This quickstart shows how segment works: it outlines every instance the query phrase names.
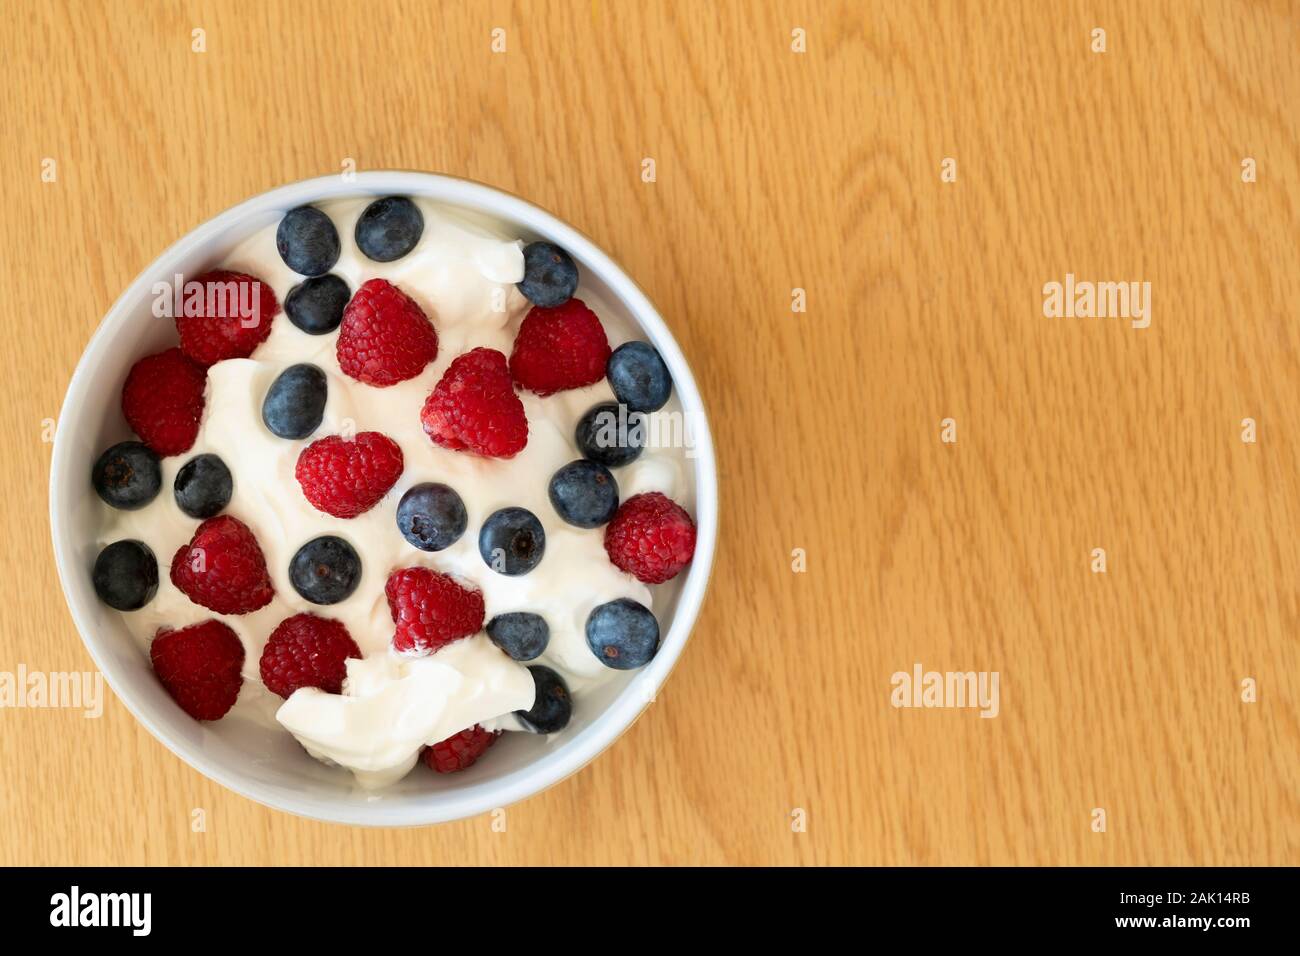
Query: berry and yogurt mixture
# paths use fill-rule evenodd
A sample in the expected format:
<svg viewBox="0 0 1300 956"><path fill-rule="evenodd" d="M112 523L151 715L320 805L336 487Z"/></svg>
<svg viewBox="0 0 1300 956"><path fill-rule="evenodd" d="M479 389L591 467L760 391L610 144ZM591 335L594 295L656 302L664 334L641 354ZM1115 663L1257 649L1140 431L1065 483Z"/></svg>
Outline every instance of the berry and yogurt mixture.
<svg viewBox="0 0 1300 956"><path fill-rule="evenodd" d="M548 735L564 729L587 688L651 661L660 641L655 592L687 567L694 551L693 497L683 448L645 441L658 433L653 416L680 414L667 368L655 349L578 289L579 270L567 252L548 242L521 243L482 223L421 200L384 196L299 207L235 248L218 269L192 278L175 297L176 346L137 360L122 386L122 411L136 438L106 448L91 469L91 483L105 505L92 581L101 600L122 612L172 699L195 720L221 720L234 709L269 714L315 758L350 769L365 788L391 785L420 762L440 774L469 768L505 730Z"/></svg>

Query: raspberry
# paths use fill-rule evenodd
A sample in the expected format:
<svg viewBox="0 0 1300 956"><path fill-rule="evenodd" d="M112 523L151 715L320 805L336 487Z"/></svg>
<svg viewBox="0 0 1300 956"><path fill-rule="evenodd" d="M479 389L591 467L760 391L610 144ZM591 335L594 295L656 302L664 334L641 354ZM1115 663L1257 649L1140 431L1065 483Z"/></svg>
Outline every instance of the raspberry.
<svg viewBox="0 0 1300 956"><path fill-rule="evenodd" d="M483 626L485 607L481 591L464 587L449 575L421 567L395 570L387 580L385 592L396 630L391 644L395 650L408 656L424 656L456 640L477 633Z"/></svg>
<svg viewBox="0 0 1300 956"><path fill-rule="evenodd" d="M317 510L339 518L354 518L367 511L382 499L402 474L404 463L401 447L380 432L360 432L351 440L332 435L312 443L299 456L294 472L306 498Z"/></svg>
<svg viewBox="0 0 1300 956"><path fill-rule="evenodd" d="M179 630L159 629L151 646L150 655L154 670L167 691L186 713L198 720L217 720L224 716L235 703L242 683L241 673L245 655L242 643L230 627L218 620L209 620Z"/></svg>
<svg viewBox="0 0 1300 956"><path fill-rule="evenodd" d="M450 773L465 770L476 762L496 740L500 735L500 731L489 731L477 724L447 738L424 749L421 755L423 761L431 769L440 773Z"/></svg>
<svg viewBox="0 0 1300 956"><path fill-rule="evenodd" d="M345 308L336 346L336 353L341 370L354 379L376 387L386 387L416 377L438 354L438 334L423 311L411 298L383 279L372 279L362 285Z"/></svg>
<svg viewBox="0 0 1300 956"><path fill-rule="evenodd" d="M465 450L485 457L511 458L526 446L528 438L528 424L522 403L515 393L504 354L481 346L459 356L452 362L427 399L421 413L421 420L425 431L436 445L452 450Z"/></svg>
<svg viewBox="0 0 1300 956"><path fill-rule="evenodd" d="M660 584L674 577L692 560L697 531L688 513L660 492L638 494L624 502L606 528L604 542L606 551L614 565L646 584Z"/></svg>
<svg viewBox="0 0 1300 956"><path fill-rule="evenodd" d="M340 694L346 674L346 659L362 657L360 650L342 622L306 613L300 613L285 619L272 632L264 648L260 661L260 674L265 687L285 699L300 687L314 687L333 694Z"/></svg>
<svg viewBox="0 0 1300 956"><path fill-rule="evenodd" d="M565 390L591 385L604 377L606 364L611 352L604 330L597 316L580 299L574 298L562 305L551 308L533 307L521 323L510 360L510 371L517 384L542 396Z"/></svg>
<svg viewBox="0 0 1300 956"><path fill-rule="evenodd" d="M248 274L218 270L202 274L187 284L181 311L175 319L180 339L180 348L189 357L204 367L226 359L246 358L269 336L273 319L281 308L270 285ZM189 289L196 285L201 287L201 295L189 296Z"/></svg>
<svg viewBox="0 0 1300 956"><path fill-rule="evenodd" d="M190 449L196 439L203 410L207 374L206 369L190 360L179 348L173 348L137 361L128 374L122 392L122 407L125 418L132 429L153 451L162 456L178 455Z"/></svg>
<svg viewBox="0 0 1300 956"><path fill-rule="evenodd" d="M173 558L170 573L172 583L195 603L221 614L245 614L266 606L274 595L264 556L253 534L245 524L230 515L220 515L200 523L189 543L178 549Z"/></svg>

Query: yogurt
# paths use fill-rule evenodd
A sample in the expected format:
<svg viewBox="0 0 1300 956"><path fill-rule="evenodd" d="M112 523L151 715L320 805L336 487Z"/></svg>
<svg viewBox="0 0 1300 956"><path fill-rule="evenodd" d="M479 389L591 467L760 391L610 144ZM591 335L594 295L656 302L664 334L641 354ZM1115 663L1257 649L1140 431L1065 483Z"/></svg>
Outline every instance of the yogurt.
<svg viewBox="0 0 1300 956"><path fill-rule="evenodd" d="M209 370L204 412L196 442L188 452L162 460L163 491L144 509L120 512L103 504L98 546L129 537L144 541L158 557L160 584L153 601L123 618L145 650L159 628L179 628L217 617L232 628L245 646L244 685L233 713L287 728L313 756L349 768L363 787L387 786L410 770L422 748L478 723L501 729L521 729L509 714L533 705L533 682L525 666L510 659L481 634L449 645L422 659L399 658L388 649L394 629L384 593L387 576L399 567L423 566L451 574L483 591L487 619L514 610L541 614L550 626L550 645L537 661L561 672L581 707L582 690L621 676L600 663L585 643L585 620L595 605L627 597L654 610L653 590L612 565L603 549L603 528L583 530L564 523L550 504L547 487L554 470L580 456L573 438L578 418L594 405L614 398L606 381L543 398L520 392L529 425L528 446L512 460L496 460L439 448L424 434L419 415L425 399L454 357L481 345L509 354L520 322L531 306L514 285L523 277L522 244L486 224L420 199L426 229L414 251L393 263L372 262L357 250L351 236L368 198L322 203L338 230L344 248L333 270L354 291L368 278L386 278L417 302L438 330L439 355L418 377L381 390L343 375L334 354L337 332L315 337L301 331L282 313L275 317L269 338L247 359L224 360ZM192 602L168 580L171 557L191 539L198 522L180 511L171 492L176 473L190 459L205 452L219 455L234 475L234 495L226 511L250 527L263 551L276 593L271 604L251 614L222 617ZM317 438L379 430L401 446L405 469L382 502L355 519L338 519L317 511L306 501L293 473L300 451ZM280 621L301 611L337 619L345 625L365 657L350 661L342 696L300 688L273 713L258 702L260 658L265 640ZM451 547L435 554L417 550L397 531L396 504L410 485L440 481L458 491L468 512L468 531ZM302 544L325 533L346 539L363 563L355 593L339 604L318 607L297 595L288 578L289 561ZM329 392L322 424L309 438L293 441L271 435L260 418L268 387L287 366L310 362L326 374ZM532 572L512 578L490 570L477 550L478 529L492 512L515 504L536 514L546 532L546 556ZM634 463L614 471L621 499L656 490L692 509L684 450L679 447L648 447ZM250 273L271 286L280 304L301 280L276 253L275 222L251 236L214 267ZM612 348L637 336L595 296L581 287L577 294L600 316ZM656 416L681 414L675 397ZM671 432L651 421L650 434Z"/></svg>

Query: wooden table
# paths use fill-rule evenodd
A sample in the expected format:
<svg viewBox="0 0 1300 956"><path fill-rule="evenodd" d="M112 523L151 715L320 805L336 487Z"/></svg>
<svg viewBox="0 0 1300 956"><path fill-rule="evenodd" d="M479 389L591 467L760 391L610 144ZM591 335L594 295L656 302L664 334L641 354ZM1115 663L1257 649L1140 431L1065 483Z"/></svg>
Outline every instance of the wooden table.
<svg viewBox="0 0 1300 956"><path fill-rule="evenodd" d="M10 0L0 24L3 209L0 308L6 342L0 671L89 668L55 580L46 515L49 429L82 346L117 294L167 244L220 210L277 184L356 166L442 170L500 186L547 206L610 249L656 300L697 372L719 441L723 528L712 589L690 647L657 702L613 749L572 779L510 810L504 834L486 817L415 831L368 831L310 823L260 807L205 780L152 739L114 698L99 721L65 710L0 710L0 863L426 863L1295 864L1299 862L1300 336L1300 14L1295 3L612 3L112 3ZM891 674L924 670L999 672L1000 712L891 707ZM1150 318L1046 317L1043 287L1074 281L1151 283Z"/></svg>

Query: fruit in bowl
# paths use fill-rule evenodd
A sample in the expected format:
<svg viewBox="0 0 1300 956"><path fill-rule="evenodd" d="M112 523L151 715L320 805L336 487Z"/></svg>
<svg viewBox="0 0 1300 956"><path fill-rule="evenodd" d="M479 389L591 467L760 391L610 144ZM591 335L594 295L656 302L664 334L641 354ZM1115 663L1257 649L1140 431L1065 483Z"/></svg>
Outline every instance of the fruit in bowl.
<svg viewBox="0 0 1300 956"><path fill-rule="evenodd" d="M585 262L602 258L573 233L578 250L428 193L427 189L322 196L277 211L186 275L151 284L154 347L133 356L119 383L121 426L105 410L101 446L81 462L97 504L82 527L96 553L86 567L61 572L83 575L107 615L116 615L179 714L210 728L231 722L262 739L276 735L327 767L331 799L360 789L416 803L439 775L477 772L504 740L536 740L503 761L503 780L546 762L604 721L638 670L650 671L680 613L681 587L699 561L700 412L693 382L686 381L690 408L679 398L684 366L667 361L602 276L587 285ZM704 519L705 560L688 615L693 618L711 559L714 516ZM395 823L447 818L446 809L425 807ZM51 480L56 547L60 544L58 474ZM349 813L315 811L254 793L302 813L352 819ZM713 508L711 452L705 428L708 507Z"/></svg>

